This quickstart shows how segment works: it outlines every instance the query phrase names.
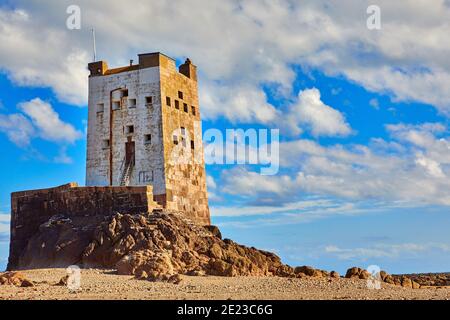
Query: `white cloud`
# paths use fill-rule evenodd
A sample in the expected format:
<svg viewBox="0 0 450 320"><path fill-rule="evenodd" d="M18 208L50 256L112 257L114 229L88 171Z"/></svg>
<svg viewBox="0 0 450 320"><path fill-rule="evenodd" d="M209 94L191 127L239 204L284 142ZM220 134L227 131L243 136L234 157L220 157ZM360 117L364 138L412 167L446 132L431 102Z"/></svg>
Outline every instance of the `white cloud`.
<svg viewBox="0 0 450 320"><path fill-rule="evenodd" d="M208 189L214 189L212 190L216 189L217 186L215 181L213 177L211 175L207 175L207 179L206 180Z"/></svg>
<svg viewBox="0 0 450 320"><path fill-rule="evenodd" d="M361 259L365 260L369 259L386 257L391 258L403 257L409 255L415 255L423 253L430 250L438 250L444 252L448 252L449 245L442 243L422 243L418 244L414 243L403 243L401 244L377 244L370 247L343 248L333 245L325 246L324 252L335 256L339 259L345 260L356 259Z"/></svg>
<svg viewBox="0 0 450 320"><path fill-rule="evenodd" d="M267 84L278 87L278 93L285 96L290 94L295 74L293 67L299 64L306 68L317 68L327 74L346 77L372 91L387 93L397 100L430 103L443 113L450 113L450 63L449 59L450 45L448 41L450 9L444 1L406 0L400 3L387 0L378 1L382 11L382 29L374 32L366 28L366 8L370 3L366 1L336 0L311 0L299 2L286 1L208 1L204 0L180 1L133 1L132 8L124 15L122 1L78 1L82 14L82 31L65 30L65 10L71 1L20 1L15 3L17 10L0 9L0 42L0 68L6 71L13 80L20 84L52 87L61 101L77 104L86 104L86 65L91 55L89 27L96 26L99 57L109 60L111 65L124 64L138 52L161 51L178 58L188 55L199 65L201 86L203 90L201 101L205 117L212 118L223 115L235 121L258 121L266 123L275 117L273 107L268 103L261 86Z"/></svg>
<svg viewBox="0 0 450 320"><path fill-rule="evenodd" d="M5 115L0 114L0 132L5 133L8 137L10 141L17 145L21 147L25 147L29 145L32 138L35 132L35 129L30 121L25 116L21 114L17 114Z"/></svg>
<svg viewBox="0 0 450 320"><path fill-rule="evenodd" d="M321 95L319 89L313 88L299 92L298 99L295 105L292 106L290 112L286 115L285 115L282 123L290 123L294 134L298 134L302 132L301 126L304 126L309 129L314 136L346 136L351 133L351 129L345 119L344 115L337 110L323 103L321 99Z"/></svg>
<svg viewBox="0 0 450 320"><path fill-rule="evenodd" d="M10 231L10 215L8 214L4 214L0 212L0 242L1 240L1 235L4 234L8 234Z"/></svg>
<svg viewBox="0 0 450 320"><path fill-rule="evenodd" d="M379 101L375 98L374 98L370 100L369 103L370 106L377 110L379 109Z"/></svg>
<svg viewBox="0 0 450 320"><path fill-rule="evenodd" d="M273 122L276 118L277 112L274 106L267 103L267 98L265 93L259 89L252 86L229 85L225 86L220 84L206 82L204 86L200 88L200 97L202 104L202 108L205 112L205 119L215 119L222 116L233 122L242 123L249 123L253 122L264 123L268 123Z"/></svg>
<svg viewBox="0 0 450 320"><path fill-rule="evenodd" d="M65 164L69 164L73 163L73 159L69 156L67 154L67 148L64 146L60 148L59 154L55 157L54 158L54 162L57 163Z"/></svg>
<svg viewBox="0 0 450 320"><path fill-rule="evenodd" d="M9 223L10 221L10 214L0 213L0 223Z"/></svg>
<svg viewBox="0 0 450 320"><path fill-rule="evenodd" d="M26 86L51 87L61 101L77 105L84 105L87 99L87 77L88 73L86 69L88 58L87 52L79 48L79 42L71 38L67 31L63 28L64 24L58 28L50 26L51 22L45 19L45 13L36 14L40 7L36 7L32 10L25 10L19 9L12 11L0 8L0 41L2 45L0 51L0 69L5 70L11 79L19 85ZM59 15L64 16L65 9Z"/></svg>
<svg viewBox="0 0 450 320"><path fill-rule="evenodd" d="M263 176L241 168L224 171L222 175L223 191L234 195L261 200L266 198L275 199L279 203L290 202L306 193L355 200L406 201L411 204L421 204L450 205L450 143L448 139L439 137L443 129L440 124L426 124L419 126L400 125L388 126L394 140L388 141L377 139L370 146L358 145L340 145L322 146L313 141L302 139L280 144L280 162L286 173L275 176Z"/></svg>
<svg viewBox="0 0 450 320"><path fill-rule="evenodd" d="M26 114L26 115L30 117L33 124L36 128L40 137L48 141L72 143L82 136L81 132L75 129L71 124L63 122L60 118L59 115L52 107L49 103L45 102L38 98L33 99L33 100L19 104L18 108Z"/></svg>

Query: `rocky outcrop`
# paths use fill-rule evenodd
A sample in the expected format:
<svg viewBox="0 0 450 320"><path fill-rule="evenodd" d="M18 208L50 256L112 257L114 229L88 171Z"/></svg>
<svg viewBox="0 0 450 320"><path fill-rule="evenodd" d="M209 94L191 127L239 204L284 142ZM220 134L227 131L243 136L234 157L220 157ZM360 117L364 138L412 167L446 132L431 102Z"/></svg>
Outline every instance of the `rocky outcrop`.
<svg viewBox="0 0 450 320"><path fill-rule="evenodd" d="M20 272L5 272L7 273L0 274L0 285L13 285L19 287L32 287L34 286L33 282L26 278L25 275Z"/></svg>
<svg viewBox="0 0 450 320"><path fill-rule="evenodd" d="M395 276L391 275L384 271L380 271L379 276L376 280L378 280L382 282L407 288L415 289L419 289L421 286L419 283L404 275L400 276ZM372 278L371 273L364 269L356 267L353 267L349 269L348 268L345 278L353 279L354 278L367 280Z"/></svg>
<svg viewBox="0 0 450 320"><path fill-rule="evenodd" d="M87 267L115 268L119 274L135 275L141 278L167 280L176 274L231 276L295 276L294 269L282 263L279 257L272 253L240 245L228 239L222 240L220 232L217 227L195 225L181 214L156 210L152 213L144 214L116 214L105 218L101 222L93 220L89 223L71 220L63 215L53 216L50 220L40 226L39 232L30 239L19 260L21 268L37 268L53 266L66 266L76 264Z"/></svg>
<svg viewBox="0 0 450 320"><path fill-rule="evenodd" d="M426 274L409 274L405 275L413 281L421 285L422 286L442 286L442 287L446 286L450 286L450 273L428 273ZM395 276L398 277L402 277L400 276Z"/></svg>

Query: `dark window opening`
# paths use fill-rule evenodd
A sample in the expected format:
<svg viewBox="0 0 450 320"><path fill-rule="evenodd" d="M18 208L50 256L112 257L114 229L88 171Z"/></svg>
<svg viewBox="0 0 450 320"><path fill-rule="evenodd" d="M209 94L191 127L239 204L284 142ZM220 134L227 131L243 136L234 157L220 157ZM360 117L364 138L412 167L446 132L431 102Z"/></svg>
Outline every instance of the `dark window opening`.
<svg viewBox="0 0 450 320"><path fill-rule="evenodd" d="M195 116L196 116L196 109L193 105L192 107L192 115Z"/></svg>
<svg viewBox="0 0 450 320"><path fill-rule="evenodd" d="M166 97L166 104L167 106L171 106L171 101L170 97Z"/></svg>
<svg viewBox="0 0 450 320"><path fill-rule="evenodd" d="M137 103L136 99L128 99L128 107L131 108L135 108Z"/></svg>
<svg viewBox="0 0 450 320"><path fill-rule="evenodd" d="M153 97L151 96L147 96L146 99L146 103L147 105L151 105L153 102Z"/></svg>
<svg viewBox="0 0 450 320"><path fill-rule="evenodd" d="M129 92L128 92L127 88L126 90L123 90L122 93L122 97L128 97Z"/></svg>
<svg viewBox="0 0 450 320"><path fill-rule="evenodd" d="M150 144L151 142L151 134L146 134L144 137L144 143L146 144Z"/></svg>
<svg viewBox="0 0 450 320"><path fill-rule="evenodd" d="M191 140L191 149L194 150L195 146L194 142L195 141Z"/></svg>
<svg viewBox="0 0 450 320"><path fill-rule="evenodd" d="M185 102L183 108L184 106L184 112L188 113L188 106Z"/></svg>
<svg viewBox="0 0 450 320"><path fill-rule="evenodd" d="M183 100L183 92L179 91L178 92L178 98L182 100Z"/></svg>
<svg viewBox="0 0 450 320"><path fill-rule="evenodd" d="M179 101L177 100L175 100L175 108L177 109L181 108L179 106Z"/></svg>
<svg viewBox="0 0 450 320"><path fill-rule="evenodd" d="M134 126L132 125L130 125L126 127L126 133L129 134L133 134L134 132Z"/></svg>
<svg viewBox="0 0 450 320"><path fill-rule="evenodd" d="M109 139L105 139L104 141L103 139L103 149L107 149L110 148L110 141Z"/></svg>

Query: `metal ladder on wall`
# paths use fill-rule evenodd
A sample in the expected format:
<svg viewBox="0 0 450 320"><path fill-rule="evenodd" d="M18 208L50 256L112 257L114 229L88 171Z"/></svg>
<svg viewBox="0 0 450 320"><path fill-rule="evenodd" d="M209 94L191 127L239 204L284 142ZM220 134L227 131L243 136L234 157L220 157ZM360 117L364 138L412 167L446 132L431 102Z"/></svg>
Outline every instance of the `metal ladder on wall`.
<svg viewBox="0 0 450 320"><path fill-rule="evenodd" d="M131 160L130 162L126 164L123 171L120 179L120 186L128 186L130 182L131 174L133 167L133 163Z"/></svg>

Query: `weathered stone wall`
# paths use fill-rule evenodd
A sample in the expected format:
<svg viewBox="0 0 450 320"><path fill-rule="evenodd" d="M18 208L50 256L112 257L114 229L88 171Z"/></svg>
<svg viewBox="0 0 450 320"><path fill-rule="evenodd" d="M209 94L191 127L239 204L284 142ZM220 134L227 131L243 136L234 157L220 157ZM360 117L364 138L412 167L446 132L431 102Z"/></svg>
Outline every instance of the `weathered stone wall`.
<svg viewBox="0 0 450 320"><path fill-rule="evenodd" d="M193 220L201 221L205 224L210 224L210 220L206 184L206 176L203 149L201 122L198 93L198 89L196 73L196 67L188 61L179 69L190 72L186 75L177 71L174 60L166 59L165 63L161 64L160 73L163 135L165 167L165 181L167 193L167 208L187 212L192 216ZM177 143L173 142L176 135ZM170 98L170 105L166 102ZM178 96L181 91L182 97Z"/></svg>
<svg viewBox="0 0 450 320"><path fill-rule="evenodd" d="M16 268L21 253L27 245L29 239L39 230L39 226L46 222L53 216L63 214L70 217L87 219L92 218L92 222L99 222L104 217L118 212L137 213L150 212L160 206L153 201L152 186L128 187L78 187L76 183L73 183L54 188L18 192L11 194L11 236L8 269L12 270Z"/></svg>
<svg viewBox="0 0 450 320"><path fill-rule="evenodd" d="M114 69L101 76L90 76L89 81L88 147L87 152L87 164L86 185L91 186L105 186L110 185L110 165L112 163L112 171L113 185L120 185L120 180L123 169L125 157L125 145L129 138L135 143L135 165L131 174L130 185L153 185L155 194L165 194L165 188L161 118L161 107L159 75L159 67L140 69L136 66L128 71L115 72ZM110 112L111 94L113 103L117 102L121 107ZM127 98L121 98L119 88L128 92ZM134 131L130 133L126 131L128 126L134 126ZM153 103L147 104L146 97L151 97ZM151 135L151 141L145 141L145 135ZM110 146L105 145L105 140L110 140ZM112 148L112 159L110 163L110 152ZM131 104L132 100L136 100L136 105ZM109 131L112 126L112 135Z"/></svg>

